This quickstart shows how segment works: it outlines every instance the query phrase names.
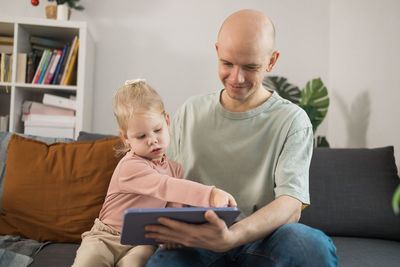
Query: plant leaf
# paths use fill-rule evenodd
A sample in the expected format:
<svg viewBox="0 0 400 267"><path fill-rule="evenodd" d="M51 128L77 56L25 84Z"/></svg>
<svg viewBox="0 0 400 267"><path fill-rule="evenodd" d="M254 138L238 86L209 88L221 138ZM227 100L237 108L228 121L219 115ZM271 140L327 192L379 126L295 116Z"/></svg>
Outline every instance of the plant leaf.
<svg viewBox="0 0 400 267"><path fill-rule="evenodd" d="M396 190L393 196L392 203L393 209L395 214L398 215L399 213L400 197L400 185L399 185Z"/></svg>
<svg viewBox="0 0 400 267"><path fill-rule="evenodd" d="M313 132L315 132L317 127L318 127L322 120L321 121L322 116L321 112L317 109L319 108L309 105L303 105L299 104L299 105L307 114L310 120L313 127Z"/></svg>
<svg viewBox="0 0 400 267"><path fill-rule="evenodd" d="M301 100L299 106L303 108L306 112L310 118L311 122L313 126L313 131L315 132L317 128L321 123L325 117L327 113L329 105L329 100L328 93L327 89L320 78L318 78L308 81L305 87L301 92Z"/></svg>
<svg viewBox="0 0 400 267"><path fill-rule="evenodd" d="M282 97L290 101L295 104L299 104L301 96L301 92L299 88L298 87L294 85L289 83L286 78L278 76L266 76L263 81L262 84L266 87L271 89L275 91Z"/></svg>

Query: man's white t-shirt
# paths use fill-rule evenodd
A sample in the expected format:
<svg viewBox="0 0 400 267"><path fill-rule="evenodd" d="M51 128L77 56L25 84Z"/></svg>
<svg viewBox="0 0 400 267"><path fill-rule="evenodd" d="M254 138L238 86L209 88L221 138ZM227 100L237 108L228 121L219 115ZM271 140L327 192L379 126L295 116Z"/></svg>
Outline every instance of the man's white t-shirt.
<svg viewBox="0 0 400 267"><path fill-rule="evenodd" d="M190 98L184 104L176 113L171 124L171 142L168 152L168 159L182 163L186 179L196 181L208 185L213 185L228 192L234 196L242 213L241 218L248 216L257 209L262 207L281 195L289 195L299 200L304 204L309 204L309 169L313 147L313 130L309 119L304 110L289 101L284 99L274 92L266 102L254 109L246 112L231 112L223 108L220 102L221 91L209 94Z"/></svg>

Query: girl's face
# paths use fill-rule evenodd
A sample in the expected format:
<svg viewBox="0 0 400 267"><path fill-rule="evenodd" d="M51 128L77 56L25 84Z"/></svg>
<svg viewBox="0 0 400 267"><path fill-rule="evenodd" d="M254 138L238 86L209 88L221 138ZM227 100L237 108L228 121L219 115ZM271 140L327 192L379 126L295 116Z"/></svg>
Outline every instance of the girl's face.
<svg viewBox="0 0 400 267"><path fill-rule="evenodd" d="M170 123L168 114L160 114L148 112L137 115L135 113L128 121L128 125L126 133L120 132L120 136L130 145L131 149L135 154L150 160L161 160L164 154L165 154L170 142L169 127Z"/></svg>

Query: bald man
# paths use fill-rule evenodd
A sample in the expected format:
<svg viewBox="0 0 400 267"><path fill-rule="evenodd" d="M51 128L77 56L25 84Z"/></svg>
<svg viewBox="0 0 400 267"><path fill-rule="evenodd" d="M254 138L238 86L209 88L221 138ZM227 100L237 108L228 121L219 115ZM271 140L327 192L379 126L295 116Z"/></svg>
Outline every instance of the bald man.
<svg viewBox="0 0 400 267"><path fill-rule="evenodd" d="M270 72L279 58L279 52L274 50L275 30L271 20L261 12L253 10L241 10L234 13L225 20L219 32L216 47L218 59L218 73L224 88L214 93L191 98L176 112L171 126L172 138L168 157L182 164L188 179L219 187L231 193L235 198L241 211L240 220L229 228L213 211L207 211L205 216L208 223L201 225L192 225L164 218L160 219L161 226L146 226L147 236L162 242L178 243L185 247L180 250L168 250L160 247L149 261L147 266L329 266L337 266L336 250L330 239L320 231L298 223L303 205L309 205L308 174L313 146L313 133L312 126L306 113L296 105L282 98L276 93L262 86L262 81L266 72Z"/></svg>

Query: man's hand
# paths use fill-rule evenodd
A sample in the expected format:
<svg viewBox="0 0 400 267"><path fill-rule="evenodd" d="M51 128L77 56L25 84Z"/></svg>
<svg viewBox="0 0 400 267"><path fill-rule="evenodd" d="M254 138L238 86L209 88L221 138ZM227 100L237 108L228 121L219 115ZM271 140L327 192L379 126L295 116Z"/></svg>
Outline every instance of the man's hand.
<svg viewBox="0 0 400 267"><path fill-rule="evenodd" d="M146 226L146 238L152 238L159 242L167 243L169 242L181 244L188 247L193 247L202 248L218 252L224 252L234 247L234 233L229 229L227 227L224 221L218 217L214 211L209 210L205 214L205 219L209 222L199 225L189 224L165 218L159 218L157 221L163 225L150 225Z"/></svg>
<svg viewBox="0 0 400 267"><path fill-rule="evenodd" d="M238 205L233 197L233 196L226 192L222 190L217 188L213 188L210 195L210 206L213 207L235 207Z"/></svg>

